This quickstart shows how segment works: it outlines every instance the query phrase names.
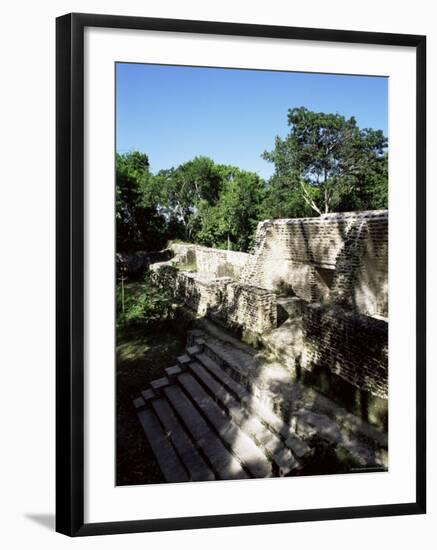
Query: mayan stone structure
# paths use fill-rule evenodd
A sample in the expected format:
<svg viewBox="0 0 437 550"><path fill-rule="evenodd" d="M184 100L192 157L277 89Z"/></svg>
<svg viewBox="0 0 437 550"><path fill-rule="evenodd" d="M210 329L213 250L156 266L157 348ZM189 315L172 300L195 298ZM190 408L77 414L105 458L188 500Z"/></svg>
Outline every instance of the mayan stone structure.
<svg viewBox="0 0 437 550"><path fill-rule="evenodd" d="M350 385L379 399L387 399L388 375L388 211L361 212L328 214L315 218L266 220L258 225L253 248L250 253L219 250L187 244L175 244L171 246L174 256L171 261L150 265L155 284L173 289L175 296L198 314L233 330L254 334L289 366L311 372L326 371ZM293 323L293 339L287 328Z"/></svg>
<svg viewBox="0 0 437 550"><path fill-rule="evenodd" d="M269 289L288 288L299 297L309 302L336 303L363 314L387 317L388 313L387 291L388 279L388 211L369 211L365 212L338 214L328 214L314 218L267 220L260 223L256 233L254 249L240 277L245 283Z"/></svg>
<svg viewBox="0 0 437 550"><path fill-rule="evenodd" d="M219 277L211 278L202 273L184 271L167 264L155 264L152 268L153 278L158 286L172 289L175 297L182 301L199 315L207 317L226 327L236 330L240 329L247 330L260 334L271 329L277 325L277 313L276 296L272 291L255 287L234 281L229 277Z"/></svg>

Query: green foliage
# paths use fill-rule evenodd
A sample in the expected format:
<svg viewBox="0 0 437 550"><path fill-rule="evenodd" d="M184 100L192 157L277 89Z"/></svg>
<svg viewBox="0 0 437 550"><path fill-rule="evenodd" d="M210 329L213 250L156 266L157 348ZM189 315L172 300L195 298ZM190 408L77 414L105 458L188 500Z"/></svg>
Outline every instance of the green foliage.
<svg viewBox="0 0 437 550"><path fill-rule="evenodd" d="M304 198L297 183L290 183L290 179L286 177L274 175L269 181L262 208L263 216L266 219L308 217L316 214L307 203ZM315 188L311 188L310 192L315 200L319 192Z"/></svg>
<svg viewBox="0 0 437 550"><path fill-rule="evenodd" d="M274 150L263 153L263 158L275 165L275 174L266 182L255 173L242 170L234 166L215 164L210 158L199 156L178 166L150 174L148 156L136 151L116 156L117 183L116 187L117 251L141 249L150 251L164 248L169 239L179 239L212 247L245 251L250 248L258 221L270 218L288 218L313 216L332 211L345 211L387 208L388 198L388 168L387 141L382 132L371 129L360 129L353 117L348 119L340 115L312 112L302 107L288 110L289 134L283 139L276 136Z"/></svg>
<svg viewBox="0 0 437 550"><path fill-rule="evenodd" d="M338 207L339 211L345 211L375 209L384 209L388 208L388 156L386 152L385 154L369 164L366 170L356 176L355 178L345 179L340 188Z"/></svg>
<svg viewBox="0 0 437 550"><path fill-rule="evenodd" d="M247 250L253 237L258 222L262 217L262 206L265 196L265 182L259 178L257 174L246 172L238 172L233 179L229 181L220 198L220 209L222 216L222 226L238 250Z"/></svg>
<svg viewBox="0 0 437 550"><path fill-rule="evenodd" d="M117 251L126 251L138 249L157 250L164 248L166 241L167 225L164 217L159 211L159 193L156 193L154 178L149 171L149 163L147 155L137 152L133 152L122 155L116 154L116 211Z"/></svg>
<svg viewBox="0 0 437 550"><path fill-rule="evenodd" d="M143 282L129 283L124 285L124 296L121 282L117 283L116 294L117 320L117 328L124 328L140 325L146 327L154 328L173 319L175 310L172 296L169 292L152 285L148 274Z"/></svg>
<svg viewBox="0 0 437 550"><path fill-rule="evenodd" d="M359 128L354 117L348 119L338 114L331 114L312 112L302 107L288 110L288 123L291 129L285 139L276 137L274 150L270 152L264 152L263 158L275 164L275 174L271 181L271 187L287 187L292 194L300 194L307 205L317 214L326 213L334 210L375 208L374 200L383 207L387 193L387 157L385 153L387 140L380 130L366 129Z"/></svg>
<svg viewBox="0 0 437 550"><path fill-rule="evenodd" d="M261 210L265 192L265 182L254 173L246 172L231 166L215 164L211 159L203 157L196 158L175 168L160 171L155 177L156 187L160 189L161 207L167 220L179 228L178 234L173 233L172 238L181 236L184 240L210 246L243 250L247 249L257 224L261 217Z"/></svg>
<svg viewBox="0 0 437 550"><path fill-rule="evenodd" d="M199 205L203 200L212 205L216 202L219 195L222 180L221 175L213 161L206 157L195 157L194 159L174 168L160 171L156 176L156 185L160 190L162 201L162 209L168 220L172 220L173 224L180 227L182 231L182 237L186 240L191 240L198 226L197 216Z"/></svg>
<svg viewBox="0 0 437 550"><path fill-rule="evenodd" d="M232 173L228 172L222 184L221 191L216 204L212 206L204 202L199 205L198 217L201 221L199 229L196 236L199 242L207 246L215 246L221 248L229 248L237 250L247 250L251 243L257 224L263 218L262 211L266 188L265 183L257 174L234 169Z"/></svg>

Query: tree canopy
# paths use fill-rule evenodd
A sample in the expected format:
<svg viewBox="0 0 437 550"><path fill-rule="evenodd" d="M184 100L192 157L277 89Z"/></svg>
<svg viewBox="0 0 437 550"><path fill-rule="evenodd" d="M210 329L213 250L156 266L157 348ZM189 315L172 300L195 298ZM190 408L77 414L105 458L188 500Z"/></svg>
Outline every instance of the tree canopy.
<svg viewBox="0 0 437 550"><path fill-rule="evenodd" d="M288 110L288 124L291 130L284 139L276 137L274 150L263 153L263 158L275 164L275 175L271 182L272 187L286 188L293 197L297 193L316 214L328 213L334 210L343 209L345 205L350 205L351 209L361 209L374 208L373 199L379 197L379 206L385 206L384 199L387 194L387 141L382 131L366 128L360 130L354 117L348 119L341 115L313 112L303 107Z"/></svg>
<svg viewBox="0 0 437 550"><path fill-rule="evenodd" d="M117 250L122 251L138 249L155 250L165 247L168 239L180 239L208 246L246 251L250 248L257 223L263 219L274 218L314 216L333 211L345 211L386 208L388 197L388 165L387 140L380 130L360 129L354 117L348 118L340 115L312 112L302 107L288 110L289 133L284 138L276 137L273 150L262 154L263 158L274 164L274 174L267 182L257 174L234 166L218 164L208 157L198 156L182 164L151 174L148 155L137 151L116 155L116 194Z"/></svg>
<svg viewBox="0 0 437 550"><path fill-rule="evenodd" d="M136 151L122 155L116 154L116 217L117 239L117 250L147 249L152 250L159 249L165 246L167 239L165 218L158 210L158 197L150 191L153 187L154 179L149 170L149 161L147 155Z"/></svg>
<svg viewBox="0 0 437 550"><path fill-rule="evenodd" d="M204 201L212 205L218 200L222 181L218 166L210 159L206 157L195 157L194 159L174 168L159 171L156 177L156 182L160 191L161 209L168 219L179 225L186 240L191 240L196 230L199 206Z"/></svg>
<svg viewBox="0 0 437 550"><path fill-rule="evenodd" d="M267 184L256 173L248 172L230 167L221 167L221 172L224 177L222 183L218 200L212 205L206 201L199 205L199 216L200 222L197 237L200 243L209 246L216 246L224 248L233 248L239 250L247 250L251 243L258 222L263 216L263 206Z"/></svg>

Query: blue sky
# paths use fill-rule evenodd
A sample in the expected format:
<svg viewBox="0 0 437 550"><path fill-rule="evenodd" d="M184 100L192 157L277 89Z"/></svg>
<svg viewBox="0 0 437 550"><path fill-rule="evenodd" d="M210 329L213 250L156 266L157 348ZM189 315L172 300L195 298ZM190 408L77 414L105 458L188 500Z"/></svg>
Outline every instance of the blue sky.
<svg viewBox="0 0 437 550"><path fill-rule="evenodd" d="M288 132L287 113L289 108L304 106L310 110L337 113L348 117L355 116L359 126L380 129L387 135L388 80L383 77L350 76L284 72L188 67L117 63L116 68L116 150L121 153L138 150L148 154L152 172L178 165L198 155L208 156L218 163L230 164L258 173L267 179L273 172L273 165L261 159L261 152L273 149L275 135L285 136Z"/></svg>

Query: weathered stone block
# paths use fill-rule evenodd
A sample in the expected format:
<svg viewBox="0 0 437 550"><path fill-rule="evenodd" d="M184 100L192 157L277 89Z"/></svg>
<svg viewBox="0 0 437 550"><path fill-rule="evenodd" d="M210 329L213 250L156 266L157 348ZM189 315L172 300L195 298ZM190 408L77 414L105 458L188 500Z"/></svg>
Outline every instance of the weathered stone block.
<svg viewBox="0 0 437 550"><path fill-rule="evenodd" d="M386 317L388 313L387 287L388 281L388 212L378 211L328 214L314 218L268 220L259 223L253 249L241 274L241 281L246 283L293 294L309 302L337 303L361 313Z"/></svg>

